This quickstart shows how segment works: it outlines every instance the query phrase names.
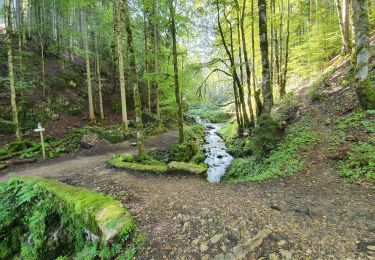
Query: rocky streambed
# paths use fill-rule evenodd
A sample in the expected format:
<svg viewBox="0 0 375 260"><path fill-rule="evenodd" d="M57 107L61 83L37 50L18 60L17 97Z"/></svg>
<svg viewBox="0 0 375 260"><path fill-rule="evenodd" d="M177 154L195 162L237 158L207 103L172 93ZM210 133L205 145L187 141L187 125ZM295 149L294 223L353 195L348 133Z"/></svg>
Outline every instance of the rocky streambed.
<svg viewBox="0 0 375 260"><path fill-rule="evenodd" d="M221 179L225 174L227 169L230 165L233 159L233 157L227 152L227 148L224 141L218 134L222 127L222 124L214 124L209 122L209 120L203 119L197 116L196 122L204 125L206 129L206 135L205 140L206 142L203 148L204 148L206 157L205 163L209 166L207 174L208 176L207 178L209 182L214 183L219 183Z"/></svg>

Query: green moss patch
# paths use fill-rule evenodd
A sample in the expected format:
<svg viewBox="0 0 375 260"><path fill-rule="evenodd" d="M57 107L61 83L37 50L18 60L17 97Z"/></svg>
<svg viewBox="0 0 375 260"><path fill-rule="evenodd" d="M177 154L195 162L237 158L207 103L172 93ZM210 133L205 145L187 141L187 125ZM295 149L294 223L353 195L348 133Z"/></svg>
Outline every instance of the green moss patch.
<svg viewBox="0 0 375 260"><path fill-rule="evenodd" d="M25 177L13 179L0 185L0 259L9 259L13 257L19 257L23 259L54 259L58 257L73 256L81 257L85 255L85 259L93 259L103 251L112 252L110 257L115 257L125 253L126 247L135 228L135 222L129 211L111 197L84 189L66 185L56 181L32 177ZM122 244L121 248L112 250L118 243Z"/></svg>
<svg viewBox="0 0 375 260"><path fill-rule="evenodd" d="M114 167L128 170L144 172L149 172L162 174L160 173L166 173L168 169L166 164L159 162L161 163L143 164L144 163L130 162L125 161L120 157L122 156L119 156L115 157L109 161L109 164Z"/></svg>
<svg viewBox="0 0 375 260"><path fill-rule="evenodd" d="M197 175L202 175L206 173L207 172L207 168L200 165L194 164L192 163L178 162L175 161L168 164L168 170L170 171L174 171L191 173Z"/></svg>

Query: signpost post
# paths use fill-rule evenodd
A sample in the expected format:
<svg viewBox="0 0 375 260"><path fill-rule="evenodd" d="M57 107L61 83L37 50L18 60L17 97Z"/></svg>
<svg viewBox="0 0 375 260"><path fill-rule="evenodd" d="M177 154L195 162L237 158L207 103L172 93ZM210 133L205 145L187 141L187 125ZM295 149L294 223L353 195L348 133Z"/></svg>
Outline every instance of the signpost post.
<svg viewBox="0 0 375 260"><path fill-rule="evenodd" d="M37 129L34 129L34 132L39 132L40 134L41 142L43 157L44 160L46 160L46 155L45 148L44 139L43 132L45 131L44 127L43 129L41 123L38 123Z"/></svg>

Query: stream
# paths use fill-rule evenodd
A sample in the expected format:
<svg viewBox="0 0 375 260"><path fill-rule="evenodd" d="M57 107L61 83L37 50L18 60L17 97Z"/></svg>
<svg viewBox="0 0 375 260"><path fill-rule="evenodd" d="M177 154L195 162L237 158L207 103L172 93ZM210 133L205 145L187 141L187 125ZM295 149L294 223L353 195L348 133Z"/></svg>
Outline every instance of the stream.
<svg viewBox="0 0 375 260"><path fill-rule="evenodd" d="M214 124L209 122L209 120L203 119L196 117L196 122L205 126L206 130L205 144L203 148L204 148L206 157L205 163L209 166L208 171L208 181L212 183L219 183L221 179L225 174L227 169L232 162L233 158L227 151L225 143L222 139L218 134L222 127L221 124Z"/></svg>

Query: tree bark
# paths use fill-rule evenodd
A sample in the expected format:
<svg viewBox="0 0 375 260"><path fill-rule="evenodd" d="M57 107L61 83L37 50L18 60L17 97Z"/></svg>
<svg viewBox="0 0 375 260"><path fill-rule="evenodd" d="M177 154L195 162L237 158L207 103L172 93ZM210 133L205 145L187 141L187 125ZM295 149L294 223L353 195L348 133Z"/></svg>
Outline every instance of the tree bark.
<svg viewBox="0 0 375 260"><path fill-rule="evenodd" d="M266 0L258 0L259 18L259 27L260 45L262 61L262 81L263 103L263 114L270 115L272 107L273 100L273 96L271 83L270 76L270 70L269 57L268 48L267 25L267 15Z"/></svg>
<svg viewBox="0 0 375 260"><path fill-rule="evenodd" d="M100 118L102 122L104 119L104 110L103 105L102 88L101 74L100 63L100 59L98 43L98 38L97 31L95 31L95 45L96 63L96 70L97 78L98 90L99 102Z"/></svg>
<svg viewBox="0 0 375 260"><path fill-rule="evenodd" d="M356 45L355 43L356 55L357 66L356 71L357 71L356 82L356 91L361 107L366 110L371 109L375 109L375 85L369 77L369 60L370 56L369 45L370 47L369 38L369 26L368 11L367 7L366 0L353 0L354 4L353 9L355 13L355 23Z"/></svg>
<svg viewBox="0 0 375 260"><path fill-rule="evenodd" d="M174 0L170 0L170 8L171 26L171 30L173 45L173 54L174 70L175 92L175 96L178 109L179 140L179 144L184 142L183 119L183 112L181 99L180 92L179 80L178 69L177 45L176 35L175 16Z"/></svg>
<svg viewBox="0 0 375 260"><path fill-rule="evenodd" d="M7 39L6 43L7 43L8 65L8 76L10 85L11 97L11 101L12 115L13 123L15 128L15 132L17 140L21 140L21 136L19 123L18 118L18 112L16 98L16 92L14 74L13 56L12 49L12 39L14 34L12 24L12 1L10 0L6 0L5 2L7 14L7 28L6 26Z"/></svg>
<svg viewBox="0 0 375 260"><path fill-rule="evenodd" d="M81 13L83 21L83 28L82 26L83 34L83 38L85 53L86 66L87 86L88 95L89 111L89 120L91 124L95 123L95 117L93 101L92 86L91 74L90 59L90 52L88 38L88 22L87 15L86 11L81 10Z"/></svg>
<svg viewBox="0 0 375 260"><path fill-rule="evenodd" d="M126 95L125 70L124 65L123 39L121 15L122 13L121 2L120 0L115 0L116 2L116 9L115 7L116 15L115 27L116 33L116 44L118 56L119 83L120 83L121 104L122 112L122 125L124 133L128 133L129 130L128 127L127 106Z"/></svg>
<svg viewBox="0 0 375 260"><path fill-rule="evenodd" d="M342 2L339 1L341 0L335 0L335 4L337 9L338 17L339 21L340 29L342 44L342 53L345 54L350 52L351 51L350 44L349 23L349 4L348 0L342 0Z"/></svg>
<svg viewBox="0 0 375 260"><path fill-rule="evenodd" d="M137 133L137 138L138 156L145 156L144 139L143 127L142 116L142 109L140 93L138 81L137 72L135 53L133 42L133 36L131 26L129 9L128 0L124 0L124 5L125 13L124 11L125 18L128 46L130 57L130 63L132 78L133 92L135 108L136 125Z"/></svg>
<svg viewBox="0 0 375 260"><path fill-rule="evenodd" d="M245 18L246 2L248 0L244 0L243 5L240 23L242 39L243 50L245 62L246 78L247 85L248 91L248 104L251 122L250 120L250 127L254 127L255 125L255 120L252 102L251 78L251 72L249 62L248 53L246 43L246 37L244 23Z"/></svg>
<svg viewBox="0 0 375 260"><path fill-rule="evenodd" d="M252 16L251 23L251 32L252 52L252 66L253 84L254 96L256 107L256 114L258 118L262 114L263 105L260 98L260 90L257 90L257 81L255 71L256 71L255 64L255 25L254 21L255 19L254 4L254 0L251 0L251 18Z"/></svg>
<svg viewBox="0 0 375 260"><path fill-rule="evenodd" d="M158 61L159 53L159 42L158 38L159 32L158 27L157 4L157 0L154 0L153 5L153 21L154 51L154 71L155 75L154 86L155 95L156 111L157 116L160 122L161 118L160 107L159 89L157 79L157 77L159 73L159 59Z"/></svg>

